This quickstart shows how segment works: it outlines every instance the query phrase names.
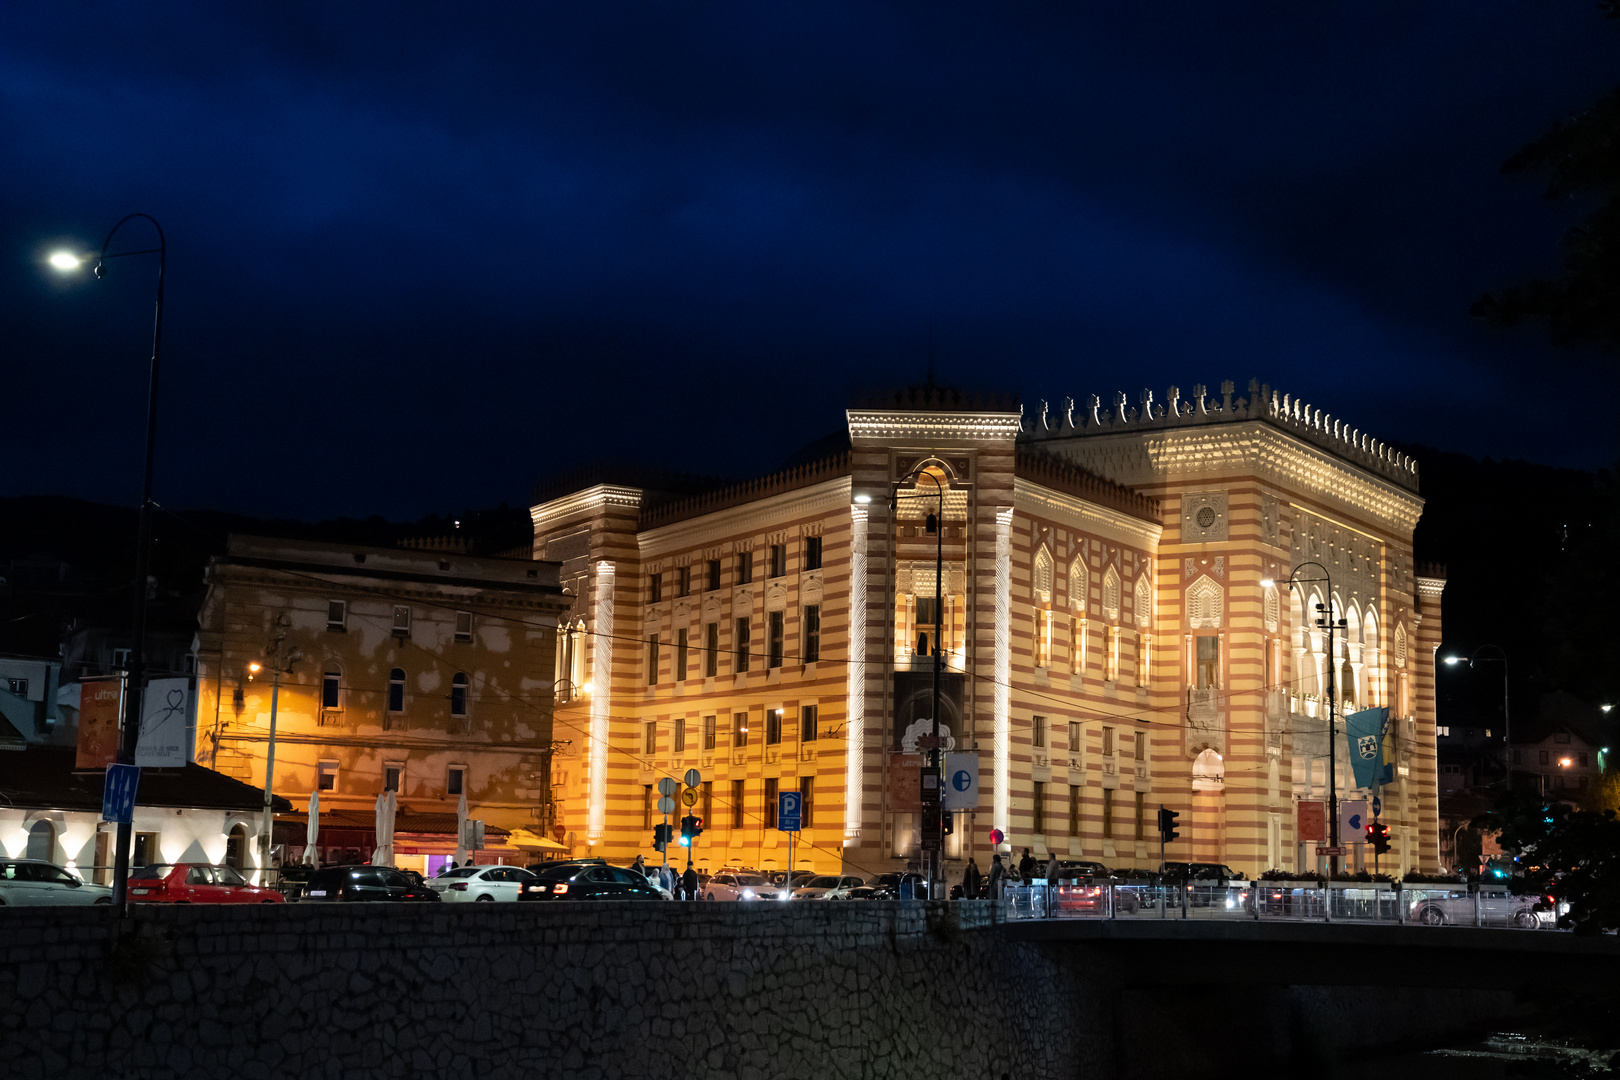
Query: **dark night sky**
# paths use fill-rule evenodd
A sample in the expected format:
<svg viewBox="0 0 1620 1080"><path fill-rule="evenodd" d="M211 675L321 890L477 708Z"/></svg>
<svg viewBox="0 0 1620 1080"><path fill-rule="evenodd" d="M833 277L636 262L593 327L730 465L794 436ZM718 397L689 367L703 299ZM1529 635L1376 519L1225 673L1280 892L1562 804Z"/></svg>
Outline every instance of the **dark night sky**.
<svg viewBox="0 0 1620 1080"><path fill-rule="evenodd" d="M1499 163L1550 123L1616 84L1620 30L1582 1L907 6L862 3L805 5L288 5L8 4L0 12L0 197L0 494L53 493L132 504L137 494L153 266L125 259L103 283L53 274L42 260L60 242L94 246L119 216L140 209L162 220L170 238L168 331L157 497L169 505L300 516L420 513L525 499L535 478L605 455L730 476L757 472L837 425L852 389L917 381L933 348L942 381L1018 391L1026 402L1260 376L1383 438L1589 468L1611 462L1617 449L1612 366L1546 346L1540 331L1492 332L1466 314L1476 294L1558 266L1557 236L1575 210L1544 204L1535 178L1502 178Z"/></svg>

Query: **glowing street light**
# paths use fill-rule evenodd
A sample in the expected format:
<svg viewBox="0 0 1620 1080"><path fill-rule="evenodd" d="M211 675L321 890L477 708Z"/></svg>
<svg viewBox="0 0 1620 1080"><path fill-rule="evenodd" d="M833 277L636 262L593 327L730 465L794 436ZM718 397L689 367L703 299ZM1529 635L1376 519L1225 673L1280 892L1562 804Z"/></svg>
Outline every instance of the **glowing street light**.
<svg viewBox="0 0 1620 1080"><path fill-rule="evenodd" d="M79 269L86 260L81 257L65 251L60 251L52 254L48 260L51 266L60 271L67 272Z"/></svg>

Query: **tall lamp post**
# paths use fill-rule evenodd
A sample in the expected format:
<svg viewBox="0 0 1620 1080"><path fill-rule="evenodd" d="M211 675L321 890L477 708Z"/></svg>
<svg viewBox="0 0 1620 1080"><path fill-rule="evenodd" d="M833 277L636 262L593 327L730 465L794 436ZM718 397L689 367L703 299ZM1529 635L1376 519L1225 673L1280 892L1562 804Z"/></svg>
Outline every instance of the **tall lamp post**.
<svg viewBox="0 0 1620 1080"><path fill-rule="evenodd" d="M134 588L132 642L127 671L126 705L123 728L119 741L118 762L133 765L139 736L140 705L145 673L144 647L147 619L147 589L152 541L152 492L163 320L166 241L160 224L148 214L138 213L125 216L109 231L96 258L94 272L98 280L104 276L107 260L138 255L157 254L159 259L150 368L142 500L140 505ZM132 823L118 823L112 899L121 918L127 914L127 884L132 834ZM125 224L137 218L147 220L157 233L159 247L109 254L107 250L112 239ZM89 258L60 251L50 257L51 266L65 272L79 269Z"/></svg>
<svg viewBox="0 0 1620 1080"><path fill-rule="evenodd" d="M1339 870L1339 823L1337 805L1336 766L1336 675L1337 661L1334 645L1335 631L1344 625L1344 620L1335 617L1333 609L1333 591L1329 571L1320 562L1309 561L1296 565L1286 582L1291 589L1307 582L1324 582L1326 586L1327 604L1316 604L1315 626L1327 630L1327 675L1325 688L1328 701L1328 732L1329 766L1328 772L1329 802L1328 815L1330 859L1330 880L1336 878ZM1300 578L1299 573L1306 567L1314 567L1321 572L1321 577ZM1275 586L1275 580L1265 577L1260 583L1264 587ZM1302 600L1305 594L1301 588Z"/></svg>
<svg viewBox="0 0 1620 1080"><path fill-rule="evenodd" d="M942 842L941 801L940 700L942 667L941 644L942 640L943 488L938 478L921 465L896 481L891 489L890 502L891 516L897 509L901 499L936 499L938 509L926 519L925 531L936 536L936 586L934 602L934 636L930 651L932 662L932 724L929 768L922 771L920 780L923 823L921 831L922 846L926 861L930 897L938 896L935 886L939 876ZM900 495L900 486L908 480L927 476L937 489L934 494Z"/></svg>
<svg viewBox="0 0 1620 1080"><path fill-rule="evenodd" d="M1509 707L1509 674L1507 654L1501 646L1488 643L1479 646L1466 658L1454 655L1445 657L1444 661L1449 667L1466 662L1472 670L1480 661L1501 662L1503 672L1502 699L1504 719L1503 730L1503 742L1504 750L1503 761L1507 788L1512 789L1512 766L1511 725ZM1495 655L1481 655L1486 649L1495 650Z"/></svg>

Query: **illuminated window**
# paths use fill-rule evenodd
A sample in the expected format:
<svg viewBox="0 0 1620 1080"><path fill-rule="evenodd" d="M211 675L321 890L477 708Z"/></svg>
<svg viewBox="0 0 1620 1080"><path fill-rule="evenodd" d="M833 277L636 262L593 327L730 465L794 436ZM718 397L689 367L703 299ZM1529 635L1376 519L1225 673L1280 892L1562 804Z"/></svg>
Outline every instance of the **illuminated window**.
<svg viewBox="0 0 1620 1080"><path fill-rule="evenodd" d="M782 709L766 709L765 714L765 744L770 745L780 744L782 733Z"/></svg>
<svg viewBox="0 0 1620 1080"><path fill-rule="evenodd" d="M1214 688L1218 686L1219 674L1219 637L1211 635L1196 637L1196 646L1195 685L1202 689Z"/></svg>

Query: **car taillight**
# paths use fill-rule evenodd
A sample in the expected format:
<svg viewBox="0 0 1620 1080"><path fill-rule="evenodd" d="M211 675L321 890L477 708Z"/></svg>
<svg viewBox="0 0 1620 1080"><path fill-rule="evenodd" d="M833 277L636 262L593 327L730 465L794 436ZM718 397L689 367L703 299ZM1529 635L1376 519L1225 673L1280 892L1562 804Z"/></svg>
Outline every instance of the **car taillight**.
<svg viewBox="0 0 1620 1080"><path fill-rule="evenodd" d="M456 882L450 884L448 887L450 891L454 891L463 892L467 891L468 885L464 882Z"/></svg>
<svg viewBox="0 0 1620 1080"><path fill-rule="evenodd" d="M561 895L567 893L569 889L569 885L564 881L553 886L553 893L556 895Z"/></svg>

